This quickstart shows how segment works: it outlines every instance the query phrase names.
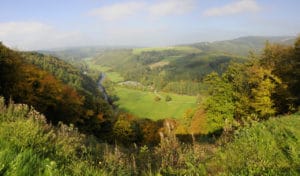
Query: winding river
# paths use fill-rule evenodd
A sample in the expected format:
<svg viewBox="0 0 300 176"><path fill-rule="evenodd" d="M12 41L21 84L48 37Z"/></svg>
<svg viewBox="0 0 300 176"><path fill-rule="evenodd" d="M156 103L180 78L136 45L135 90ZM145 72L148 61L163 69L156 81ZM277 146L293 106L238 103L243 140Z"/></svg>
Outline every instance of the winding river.
<svg viewBox="0 0 300 176"><path fill-rule="evenodd" d="M105 79L106 76L105 73L101 73L99 77L98 86L98 87L102 94L105 101L109 102L109 97L103 85L102 84Z"/></svg>

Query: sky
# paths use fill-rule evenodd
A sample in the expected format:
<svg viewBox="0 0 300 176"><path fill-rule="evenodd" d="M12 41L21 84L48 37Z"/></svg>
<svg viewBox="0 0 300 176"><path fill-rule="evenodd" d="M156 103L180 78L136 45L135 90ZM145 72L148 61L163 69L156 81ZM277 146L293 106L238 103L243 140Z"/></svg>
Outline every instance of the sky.
<svg viewBox="0 0 300 176"><path fill-rule="evenodd" d="M206 41L214 41L231 39L243 36L280 36L284 35L295 36L300 34L300 0L0 0L0 41L11 48L26 50L33 50L80 46L162 46L191 43Z"/></svg>

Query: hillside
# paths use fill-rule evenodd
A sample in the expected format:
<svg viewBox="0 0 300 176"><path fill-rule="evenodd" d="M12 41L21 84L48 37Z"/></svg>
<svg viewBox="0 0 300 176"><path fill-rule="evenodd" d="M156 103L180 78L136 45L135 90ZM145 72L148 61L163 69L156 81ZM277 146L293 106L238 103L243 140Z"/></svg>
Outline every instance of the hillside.
<svg viewBox="0 0 300 176"><path fill-rule="evenodd" d="M220 175L296 175L300 174L300 117L299 113L294 115L285 116L278 118L273 118L262 123L250 122L247 126L236 131L231 141L224 143L226 136L220 138L218 142L211 144L201 143L183 144L176 140L170 132L161 141L160 145L154 148L150 148L146 146L131 148L130 150L122 148L118 146L111 146L97 142L92 136L85 136L78 132L75 127L61 124L57 127L47 124L43 116L34 110L25 105L15 104L10 104L6 106L2 97L0 98L0 175L7 175L126 175Z"/></svg>
<svg viewBox="0 0 300 176"><path fill-rule="evenodd" d="M230 61L244 62L245 58L237 56L226 54L209 53L190 47L169 47L167 48L140 48L129 50L117 50L105 52L87 61L88 65L92 65L93 69L97 65L111 68L110 71L119 73L123 77L125 81L137 81L147 86L152 86L159 90L167 89L170 87L169 83L173 82L173 85L182 81L186 82L186 85L190 85L193 86L193 82L198 82L202 80L205 75L213 71L221 73L225 70ZM167 90L176 93L192 95L197 95L196 91L189 91L187 90L182 92L174 90Z"/></svg>
<svg viewBox="0 0 300 176"><path fill-rule="evenodd" d="M103 100L102 95L99 91L96 83L90 78L82 74L78 69L67 63L51 56L47 56L37 53L28 53L13 51L1 44L0 47L1 69L1 75L0 94L4 96L7 100L11 98L14 101L18 103L24 103L32 106L46 115L48 121L56 124L60 121L68 124L71 123L75 124L83 131L91 133L99 132L102 123L108 120L112 117L112 108L107 102Z"/></svg>
<svg viewBox="0 0 300 176"><path fill-rule="evenodd" d="M220 52L235 55L247 56L250 51L261 52L265 45L266 41L272 43L276 43L286 45L293 45L296 39L296 36L243 36L238 38L227 40L222 41L206 42L193 43L189 44L173 46L165 47L152 47L146 48L138 47L109 47L101 46L81 47L59 48L55 49L43 50L38 50L39 53L50 54L58 57L64 60L77 61L88 58L92 58L98 55L101 55L105 52L110 51L123 50L127 50L134 49L134 54L140 54L141 52L174 50L199 52L199 50L207 52L218 53Z"/></svg>
<svg viewBox="0 0 300 176"><path fill-rule="evenodd" d="M191 46L207 52L213 52L228 53L236 55L247 56L249 53L249 51L254 51L252 52L260 53L264 47L267 41L271 43L276 43L286 45L293 45L296 39L296 37L290 36L266 37L268 36L245 36L247 37L242 37L230 40L211 42L204 42L192 44L186 46Z"/></svg>
<svg viewBox="0 0 300 176"><path fill-rule="evenodd" d="M233 141L226 144L217 152L216 157L211 163L213 166L213 170L215 169L222 173L237 175L299 175L300 173L300 132L299 128L300 124L300 115L298 114L273 118L265 122L251 124L236 132Z"/></svg>

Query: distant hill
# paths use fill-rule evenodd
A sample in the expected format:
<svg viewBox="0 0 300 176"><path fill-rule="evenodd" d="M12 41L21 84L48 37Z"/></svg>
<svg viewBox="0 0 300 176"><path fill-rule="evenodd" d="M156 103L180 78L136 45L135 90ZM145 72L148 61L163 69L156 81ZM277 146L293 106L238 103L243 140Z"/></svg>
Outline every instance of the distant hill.
<svg viewBox="0 0 300 176"><path fill-rule="evenodd" d="M221 53L245 56L248 55L249 51L259 52L263 49L267 40L271 43L277 43L287 45L293 45L295 41L296 37L294 36L246 36L240 37L235 39L229 40L210 42L202 42L183 45L179 45L177 46L186 47L184 46L196 48L206 52L211 52L215 53L217 52ZM124 49L128 49L137 48L132 46L113 46L115 47L109 46L81 46L76 47L58 48L46 50L40 50L36 52L45 54L49 54L60 58L60 59L72 61L81 60L84 58L91 58L103 54L104 52ZM144 48L139 48L143 51L144 51ZM159 46L155 49L158 50Z"/></svg>
<svg viewBox="0 0 300 176"><path fill-rule="evenodd" d="M87 58L93 57L102 53L106 51L117 49L121 49L126 48L128 47L118 47L100 46L87 46L83 47L79 47L61 48L45 50L41 50L37 51L37 52L49 55L55 56L61 59L71 61L76 61L80 60L84 58L86 59Z"/></svg>
<svg viewBox="0 0 300 176"><path fill-rule="evenodd" d="M296 37L294 36L278 36L274 37L270 36L271 37L265 36L245 36L247 37L242 37L231 40L218 41L214 42L204 42L196 43L188 45L189 46L197 48L207 52L215 52L228 53L236 55L240 55L244 56L248 54L250 50L251 51L258 53L263 49L266 42L268 41L271 43L275 43L287 45L293 45L295 41Z"/></svg>

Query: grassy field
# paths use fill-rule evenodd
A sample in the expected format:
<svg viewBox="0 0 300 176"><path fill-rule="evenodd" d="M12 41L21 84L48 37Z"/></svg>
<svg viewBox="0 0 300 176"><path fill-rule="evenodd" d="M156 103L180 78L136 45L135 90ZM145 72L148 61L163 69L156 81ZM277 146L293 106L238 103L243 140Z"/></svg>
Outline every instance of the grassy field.
<svg viewBox="0 0 300 176"><path fill-rule="evenodd" d="M124 81L123 77L118 73L113 71L112 70L111 68L106 66L98 65L89 60L90 61L86 61L86 62L88 65L89 69L94 70L101 72L105 72L106 76L113 82L120 82Z"/></svg>
<svg viewBox="0 0 300 176"><path fill-rule="evenodd" d="M166 118L178 118L176 119L182 118L184 114L187 109L196 107L196 97L183 95L171 94L164 93L160 92L156 94L152 92L148 92L144 91L130 89L121 87L117 87L116 90L117 94L120 99L117 103L120 108L135 115L139 117L148 118L155 120ZM168 95L173 99L167 103L165 100L166 95ZM158 96L162 99L159 101L155 101L155 96Z"/></svg>

